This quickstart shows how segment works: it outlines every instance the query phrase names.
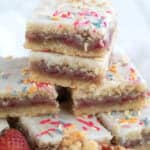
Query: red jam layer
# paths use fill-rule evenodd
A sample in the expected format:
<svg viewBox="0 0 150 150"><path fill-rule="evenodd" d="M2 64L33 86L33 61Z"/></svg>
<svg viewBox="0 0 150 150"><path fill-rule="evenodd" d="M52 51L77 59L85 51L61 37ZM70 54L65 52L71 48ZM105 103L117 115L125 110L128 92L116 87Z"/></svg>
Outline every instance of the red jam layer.
<svg viewBox="0 0 150 150"><path fill-rule="evenodd" d="M54 66L48 67L44 61L45 60L40 60L42 61L35 62L31 62L31 70L36 71L41 73L50 75L51 76L60 77L72 79L78 80L89 81L96 83L99 83L101 78L101 77L91 73L87 72L83 72L79 70L73 70L65 66Z"/></svg>
<svg viewBox="0 0 150 150"><path fill-rule="evenodd" d="M77 100L75 101L78 102L77 106L78 104L77 108L81 108L94 106L98 106L98 105L102 106L103 104L106 105L112 105L116 104L120 105L130 101L133 101L139 99L139 98L144 99L145 97L146 96L142 93L138 93L140 94L137 94L137 96L124 96L117 98L116 98L112 96L103 98L103 100L99 101L100 100L89 99L85 99L87 100L83 99Z"/></svg>
<svg viewBox="0 0 150 150"><path fill-rule="evenodd" d="M46 42L52 42L50 41L56 42L60 42L67 45L80 49L85 49L85 43L88 43L87 50L88 51L95 50L95 51L99 50L98 51L102 49L107 49L111 43L113 34L111 32L110 34L106 40L102 39L88 40L88 37L71 36L65 35L56 35L48 33L29 32L27 32L26 35L26 39L31 42L39 43Z"/></svg>
<svg viewBox="0 0 150 150"><path fill-rule="evenodd" d="M14 107L25 106L23 107L33 105L33 106L37 105L46 104L56 106L57 104L56 100L52 100L48 97L40 95L36 95L31 98L27 96L26 97L22 97L20 100L18 97L8 98L2 99L0 102L0 107L6 108L9 107Z"/></svg>

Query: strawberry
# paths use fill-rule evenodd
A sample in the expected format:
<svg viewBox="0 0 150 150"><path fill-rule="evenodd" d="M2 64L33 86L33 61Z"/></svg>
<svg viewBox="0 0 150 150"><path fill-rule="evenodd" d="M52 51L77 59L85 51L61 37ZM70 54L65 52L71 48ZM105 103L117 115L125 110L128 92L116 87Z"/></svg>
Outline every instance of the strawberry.
<svg viewBox="0 0 150 150"><path fill-rule="evenodd" d="M25 138L22 134L22 133L15 129L6 129L8 130L4 130L0 136L0 150L30 150L29 146Z"/></svg>

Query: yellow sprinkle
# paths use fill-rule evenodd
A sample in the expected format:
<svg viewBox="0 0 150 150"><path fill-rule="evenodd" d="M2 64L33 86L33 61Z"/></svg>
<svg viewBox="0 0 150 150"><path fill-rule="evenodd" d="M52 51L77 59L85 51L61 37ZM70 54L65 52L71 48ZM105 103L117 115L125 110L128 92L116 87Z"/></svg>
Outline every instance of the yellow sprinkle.
<svg viewBox="0 0 150 150"><path fill-rule="evenodd" d="M136 74L135 73L131 73L130 75L130 79L133 80L137 79L136 78Z"/></svg>
<svg viewBox="0 0 150 150"><path fill-rule="evenodd" d="M30 79L24 79L23 82L25 84L31 83Z"/></svg>
<svg viewBox="0 0 150 150"><path fill-rule="evenodd" d="M115 65L112 65L109 69L109 71L116 73L117 71L117 69Z"/></svg>
<svg viewBox="0 0 150 150"><path fill-rule="evenodd" d="M52 16L51 19L53 20L57 20L55 21L60 20L60 17L58 16Z"/></svg>
<svg viewBox="0 0 150 150"><path fill-rule="evenodd" d="M120 118L119 123L123 124L121 123L128 123L126 119L121 119Z"/></svg>
<svg viewBox="0 0 150 150"><path fill-rule="evenodd" d="M119 123L123 124L124 123L135 123L139 120L136 118L131 118L129 119L121 119L120 118Z"/></svg>
<svg viewBox="0 0 150 150"><path fill-rule="evenodd" d="M28 91L29 94L35 93L37 91L37 87L35 86L33 86L29 88Z"/></svg>
<svg viewBox="0 0 150 150"><path fill-rule="evenodd" d="M139 120L136 118L132 118L127 121L130 123L135 123Z"/></svg>

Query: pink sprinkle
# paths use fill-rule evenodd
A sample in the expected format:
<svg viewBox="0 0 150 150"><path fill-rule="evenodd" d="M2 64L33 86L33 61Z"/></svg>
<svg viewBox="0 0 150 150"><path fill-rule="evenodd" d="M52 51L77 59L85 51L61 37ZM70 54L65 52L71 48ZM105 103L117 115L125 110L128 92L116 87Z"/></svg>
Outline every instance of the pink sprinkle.
<svg viewBox="0 0 150 150"><path fill-rule="evenodd" d="M80 16L84 16L88 14L88 12L86 11L82 11L84 12L79 12L78 15Z"/></svg>
<svg viewBox="0 0 150 150"><path fill-rule="evenodd" d="M59 124L60 126L60 121L51 121L50 124L58 126Z"/></svg>
<svg viewBox="0 0 150 150"><path fill-rule="evenodd" d="M91 11L90 14L95 17L98 17L98 13L94 11Z"/></svg>
<svg viewBox="0 0 150 150"><path fill-rule="evenodd" d="M109 10L105 12L111 14L113 12Z"/></svg>
<svg viewBox="0 0 150 150"><path fill-rule="evenodd" d="M104 26L107 27L107 22L104 21Z"/></svg>
<svg viewBox="0 0 150 150"><path fill-rule="evenodd" d="M94 128L98 131L102 130L100 128L95 126Z"/></svg>
<svg viewBox="0 0 150 150"><path fill-rule="evenodd" d="M38 88L46 87L50 84L41 82L40 83L36 83L36 84Z"/></svg>
<svg viewBox="0 0 150 150"><path fill-rule="evenodd" d="M63 125L65 127L63 128L67 128L73 125L71 123L67 123Z"/></svg>
<svg viewBox="0 0 150 150"><path fill-rule="evenodd" d="M53 16L55 16L59 15L59 11L56 10L53 14Z"/></svg>
<svg viewBox="0 0 150 150"><path fill-rule="evenodd" d="M84 10L83 12L79 12L78 15L81 16L87 16L90 15L88 16L98 17L99 16L97 12L93 11Z"/></svg>
<svg viewBox="0 0 150 150"><path fill-rule="evenodd" d="M130 125L123 125L124 128L130 128Z"/></svg>
<svg viewBox="0 0 150 150"><path fill-rule="evenodd" d="M76 119L81 123L87 125L88 127L92 127L96 129L98 132L100 129L100 128L95 126L93 122L91 121L86 121L80 118Z"/></svg>
<svg viewBox="0 0 150 150"><path fill-rule="evenodd" d="M81 123L82 123L88 126L93 127L93 123L91 121L89 122L79 118L77 120Z"/></svg>
<svg viewBox="0 0 150 150"><path fill-rule="evenodd" d="M46 130L41 132L42 133L37 134L36 137L42 136L47 134L52 131L53 132L57 130L54 128L50 128Z"/></svg>
<svg viewBox="0 0 150 150"><path fill-rule="evenodd" d="M79 20L76 20L74 23L75 29L79 24Z"/></svg>
<svg viewBox="0 0 150 150"><path fill-rule="evenodd" d="M49 127L48 132L51 131L56 131L56 129L54 128L50 128Z"/></svg>
<svg viewBox="0 0 150 150"><path fill-rule="evenodd" d="M101 19L105 19L106 17L105 16L101 16Z"/></svg>
<svg viewBox="0 0 150 150"><path fill-rule="evenodd" d="M65 12L67 13L63 13L61 16L61 17L66 18L70 17L71 15L71 13L69 12Z"/></svg>
<svg viewBox="0 0 150 150"><path fill-rule="evenodd" d="M46 124L50 122L52 120L48 119L43 119L45 120L40 121L40 124Z"/></svg>
<svg viewBox="0 0 150 150"><path fill-rule="evenodd" d="M93 115L88 115L89 120L90 119L93 118Z"/></svg>
<svg viewBox="0 0 150 150"><path fill-rule="evenodd" d="M145 124L141 121L140 120L139 125L143 126Z"/></svg>
<svg viewBox="0 0 150 150"><path fill-rule="evenodd" d="M81 128L86 131L88 130L88 128L84 126Z"/></svg>
<svg viewBox="0 0 150 150"><path fill-rule="evenodd" d="M130 71L134 73L135 72L134 68L130 68Z"/></svg>
<svg viewBox="0 0 150 150"><path fill-rule="evenodd" d="M86 25L90 23L90 21L89 20L85 20L87 21L83 22L83 26L85 24Z"/></svg>

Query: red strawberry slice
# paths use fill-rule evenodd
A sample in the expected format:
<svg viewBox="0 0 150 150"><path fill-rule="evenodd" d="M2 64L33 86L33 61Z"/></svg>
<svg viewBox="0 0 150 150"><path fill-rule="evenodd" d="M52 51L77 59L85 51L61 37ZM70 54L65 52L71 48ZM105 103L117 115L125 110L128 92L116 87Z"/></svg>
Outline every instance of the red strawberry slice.
<svg viewBox="0 0 150 150"><path fill-rule="evenodd" d="M25 138L22 134L22 133L17 130L13 129L6 129L8 130L4 130L1 135L0 138L0 150L30 150L29 146Z"/></svg>

